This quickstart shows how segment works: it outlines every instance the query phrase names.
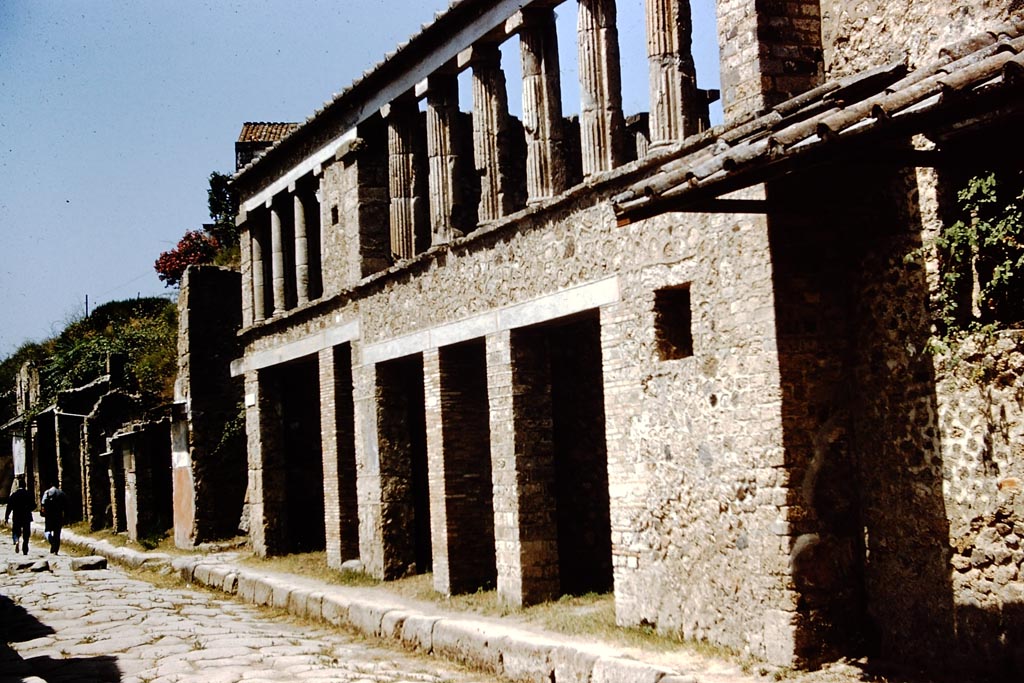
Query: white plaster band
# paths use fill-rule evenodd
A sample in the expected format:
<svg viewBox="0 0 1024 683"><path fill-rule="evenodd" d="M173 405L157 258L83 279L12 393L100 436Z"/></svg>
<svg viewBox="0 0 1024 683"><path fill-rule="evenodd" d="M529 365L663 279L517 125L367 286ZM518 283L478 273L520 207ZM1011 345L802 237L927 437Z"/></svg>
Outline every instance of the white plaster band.
<svg viewBox="0 0 1024 683"><path fill-rule="evenodd" d="M504 307L455 322L441 325L431 329L364 346L362 350L362 364L374 364L424 351L475 339L501 331L542 323L618 302L621 298L618 276L612 276L595 282L581 285L515 305Z"/></svg>
<svg viewBox="0 0 1024 683"><path fill-rule="evenodd" d="M240 376L249 371L262 369L314 354L321 351L358 338L360 334L360 321L355 319L338 326L330 328L296 341L271 349L257 352L231 364L231 376Z"/></svg>

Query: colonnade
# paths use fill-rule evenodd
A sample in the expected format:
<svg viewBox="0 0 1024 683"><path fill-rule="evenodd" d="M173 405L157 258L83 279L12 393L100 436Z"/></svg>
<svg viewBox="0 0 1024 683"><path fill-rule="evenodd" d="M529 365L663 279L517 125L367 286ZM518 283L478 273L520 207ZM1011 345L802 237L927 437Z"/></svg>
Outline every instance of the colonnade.
<svg viewBox="0 0 1024 683"><path fill-rule="evenodd" d="M387 226L371 226L372 232L380 231L387 262L396 263L433 246L443 244L527 206L557 197L576 182L614 169L638 154L630 150L622 105L616 4L614 0L578 0L577 43L581 100L578 142L570 137L563 115L555 9L559 2L539 0L515 12L410 89L364 116L380 116L386 136L363 152L386 158L387 178L376 194L387 192ZM264 212L244 216L250 240L243 240L252 305L252 324L281 314L322 294L321 259L329 269L331 258L310 235L312 225L319 231L323 165L317 164L307 173L263 202ZM692 24L688 0L646 0L646 37L650 74L651 109L645 150L690 136L706 125L708 97L697 89L691 46ZM522 123L510 116L500 46L517 35L522 69ZM459 72L471 71L473 114L459 112ZM347 268L361 274L366 268ZM358 249L344 252L349 259Z"/></svg>

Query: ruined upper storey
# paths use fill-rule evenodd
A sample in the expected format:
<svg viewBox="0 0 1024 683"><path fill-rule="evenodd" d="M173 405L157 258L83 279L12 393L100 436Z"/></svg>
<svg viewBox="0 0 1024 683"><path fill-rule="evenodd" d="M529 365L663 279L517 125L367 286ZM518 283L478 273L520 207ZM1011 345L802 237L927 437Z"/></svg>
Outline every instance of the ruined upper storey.
<svg viewBox="0 0 1024 683"><path fill-rule="evenodd" d="M651 112L628 118L623 113L616 8L614 0L578 1L576 46L559 46L555 25L556 2L461 0L289 135L239 172L234 180L241 199L246 326L272 318L325 295L337 293L374 273L530 206L556 198L574 185L646 155L650 149L678 141L708 128L708 104L718 93L697 89L691 42L693 29L689 4L684 0L647 0L646 48L649 59ZM563 117L559 57L567 48L578 51L581 101L578 121ZM522 119L511 117L500 47L514 38L518 43L522 77ZM458 76L463 70L471 73L472 113L460 112Z"/></svg>
<svg viewBox="0 0 1024 683"><path fill-rule="evenodd" d="M234 183L241 199L244 327L249 327L353 287L365 278L525 209L557 199L584 181L616 177L617 168L698 135L708 128L708 103L719 93L698 89L691 47L694 29L688 0L644 0L650 112L628 116L623 112L615 0L537 0L461 0L237 174ZM826 73L841 75L848 70L847 36L837 34L857 13L836 0L722 0L716 3L725 130L731 130L820 85ZM1011 0L989 0L976 18L955 8L919 16L920 34L905 23L914 11L899 14L877 6L868 22L855 23L857 44L871 44L865 64L882 65L893 50L910 56L929 54L927 42L943 38L941 27L952 22L960 29L1006 14ZM575 49L580 83L579 119L563 117L559 58ZM522 117L511 116L500 48L511 41L518 43L522 85ZM577 45L558 45L554 11L576 11ZM472 112L459 110L459 74L471 74ZM823 47L823 15L830 44ZM704 136L703 146L712 146L715 136Z"/></svg>

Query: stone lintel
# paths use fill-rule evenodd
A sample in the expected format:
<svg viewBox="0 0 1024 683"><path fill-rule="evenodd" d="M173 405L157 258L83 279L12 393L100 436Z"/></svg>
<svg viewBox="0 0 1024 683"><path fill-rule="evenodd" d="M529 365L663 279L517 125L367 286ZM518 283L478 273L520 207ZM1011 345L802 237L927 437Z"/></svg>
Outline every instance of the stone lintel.
<svg viewBox="0 0 1024 683"><path fill-rule="evenodd" d="M275 348L253 353L231 363L231 376L240 376L248 372L262 369L300 358L360 338L360 321L355 319L342 324Z"/></svg>
<svg viewBox="0 0 1024 683"><path fill-rule="evenodd" d="M497 332L536 324L564 317L617 302L621 297L617 275L594 282L571 288L525 302L483 313L455 322L440 325L430 329L362 346L362 364L374 364L418 353L431 348L437 348L484 337Z"/></svg>

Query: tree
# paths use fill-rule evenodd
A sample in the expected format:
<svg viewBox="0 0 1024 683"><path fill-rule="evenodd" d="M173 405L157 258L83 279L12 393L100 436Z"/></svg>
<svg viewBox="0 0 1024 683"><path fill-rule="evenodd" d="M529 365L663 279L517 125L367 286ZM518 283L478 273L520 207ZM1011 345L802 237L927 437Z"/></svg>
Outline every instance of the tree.
<svg viewBox="0 0 1024 683"><path fill-rule="evenodd" d="M179 285L187 267L191 265L211 263L219 252L220 246L216 238L207 232L199 231L188 231L182 238L174 249L161 253L154 265L160 279L168 287L174 287Z"/></svg>
<svg viewBox="0 0 1024 683"><path fill-rule="evenodd" d="M238 200L233 188L230 184L230 176L215 171L211 173L209 178L208 201L209 214L213 224L205 228L216 238L222 249L230 249L236 246L239 240L239 233L234 221L238 211Z"/></svg>
<svg viewBox="0 0 1024 683"><path fill-rule="evenodd" d="M208 205L210 217L213 222L203 226L203 230L188 231L173 250L161 253L154 266L160 279L169 287L179 286L187 266L210 263L237 268L239 259L238 249L239 235L235 222L238 206L237 197L230 183L231 176L214 171L209 175Z"/></svg>

